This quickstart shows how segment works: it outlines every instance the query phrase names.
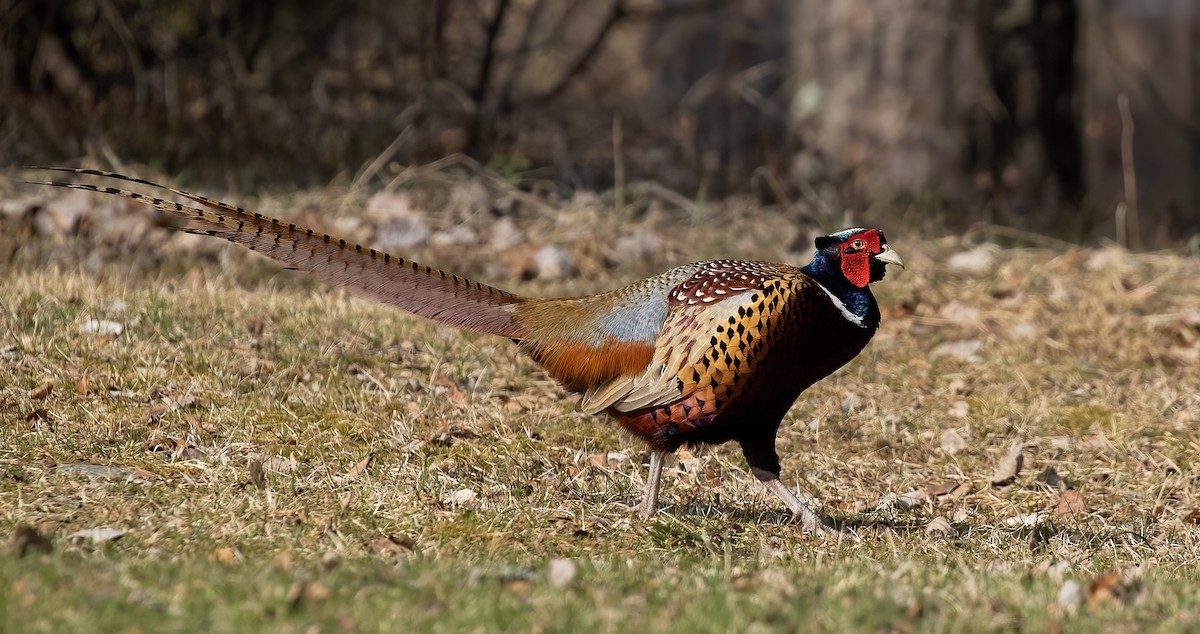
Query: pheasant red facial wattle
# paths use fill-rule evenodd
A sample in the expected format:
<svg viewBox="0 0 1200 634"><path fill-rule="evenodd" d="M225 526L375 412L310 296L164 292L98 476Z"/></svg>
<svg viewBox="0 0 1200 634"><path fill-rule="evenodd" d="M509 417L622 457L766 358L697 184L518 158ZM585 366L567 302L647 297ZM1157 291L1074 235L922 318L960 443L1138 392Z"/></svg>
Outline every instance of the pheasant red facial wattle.
<svg viewBox="0 0 1200 634"><path fill-rule="evenodd" d="M871 281L871 256L881 252L881 241L880 234L872 229L851 235L841 246L841 267L843 274L850 283L859 288L865 288Z"/></svg>
<svg viewBox="0 0 1200 634"><path fill-rule="evenodd" d="M814 259L802 269L788 264L737 260L718 260L684 265L613 291L589 296L553 299L524 297L207 198L114 173L68 168L42 168L60 172L114 179L170 192L199 206L193 206L116 188L81 183L51 182L42 184L114 195L135 200L184 219L182 231L224 238L324 280L445 325L511 338L565 388L580 393L579 409L591 413L606 413L650 446L650 471L640 509L647 519L655 513L664 458L683 445L737 442L754 476L779 497L811 532L827 531L821 520L779 478L781 467L775 447L776 432L792 404L806 388L849 362L865 347L879 326L880 312L868 284L883 278L886 264L904 265L878 229L851 229L817 238Z"/></svg>

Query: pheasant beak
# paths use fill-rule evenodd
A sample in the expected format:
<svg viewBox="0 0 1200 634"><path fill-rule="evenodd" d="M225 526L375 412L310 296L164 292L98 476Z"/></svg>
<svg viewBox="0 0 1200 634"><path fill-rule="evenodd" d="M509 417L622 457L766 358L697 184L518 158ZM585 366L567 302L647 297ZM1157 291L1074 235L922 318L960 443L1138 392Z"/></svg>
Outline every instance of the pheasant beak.
<svg viewBox="0 0 1200 634"><path fill-rule="evenodd" d="M873 257L878 261L887 264L894 264L904 269L904 264L897 252L891 249L888 245L884 244L880 253L874 255Z"/></svg>

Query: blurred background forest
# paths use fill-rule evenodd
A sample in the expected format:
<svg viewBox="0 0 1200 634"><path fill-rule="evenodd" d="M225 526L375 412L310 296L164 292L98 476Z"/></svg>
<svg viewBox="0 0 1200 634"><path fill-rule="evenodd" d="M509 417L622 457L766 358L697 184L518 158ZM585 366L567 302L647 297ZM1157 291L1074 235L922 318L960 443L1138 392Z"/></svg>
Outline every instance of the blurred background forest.
<svg viewBox="0 0 1200 634"><path fill-rule="evenodd" d="M308 187L346 178L383 180L398 169L461 153L523 187L552 197L647 183L688 200L749 199L837 223L845 210L919 209L950 230L983 222L1084 241L1107 237L1137 249L1181 245L1200 231L1200 5L1190 0L738 0L392 0L0 0L0 166L77 162L88 156L105 167L138 162L171 175L184 185Z"/></svg>

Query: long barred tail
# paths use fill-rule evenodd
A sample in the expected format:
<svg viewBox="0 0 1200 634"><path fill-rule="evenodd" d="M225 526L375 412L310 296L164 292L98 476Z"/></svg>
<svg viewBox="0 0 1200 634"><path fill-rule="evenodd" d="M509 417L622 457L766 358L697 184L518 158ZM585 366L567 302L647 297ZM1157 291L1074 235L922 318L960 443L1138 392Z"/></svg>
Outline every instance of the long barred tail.
<svg viewBox="0 0 1200 634"><path fill-rule="evenodd" d="M46 167L35 169L111 178L168 191L198 204L205 208L190 206L117 188L80 183L56 182L32 183L120 196L146 204L186 220L183 231L220 237L244 246L331 283L348 287L378 301L451 326L518 339L525 337L524 329L515 322L515 306L527 299L465 278L338 239L201 196L121 174L89 169Z"/></svg>

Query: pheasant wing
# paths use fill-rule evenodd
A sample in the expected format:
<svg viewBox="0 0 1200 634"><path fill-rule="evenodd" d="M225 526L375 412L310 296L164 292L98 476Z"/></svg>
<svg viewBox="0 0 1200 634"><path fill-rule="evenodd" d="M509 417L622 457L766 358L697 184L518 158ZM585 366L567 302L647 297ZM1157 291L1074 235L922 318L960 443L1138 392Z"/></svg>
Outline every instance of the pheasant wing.
<svg viewBox="0 0 1200 634"><path fill-rule="evenodd" d="M719 348L740 321L747 320L747 310L756 325L764 316L754 319L752 306L759 303L769 282L789 273L792 267L772 263L722 260L707 263L668 293L669 311L654 344L654 354L648 366L637 374L620 376L588 390L578 405L583 412L594 413L611 408L624 412L673 403L689 395L702 381L695 368L710 354L714 358L726 351Z"/></svg>

